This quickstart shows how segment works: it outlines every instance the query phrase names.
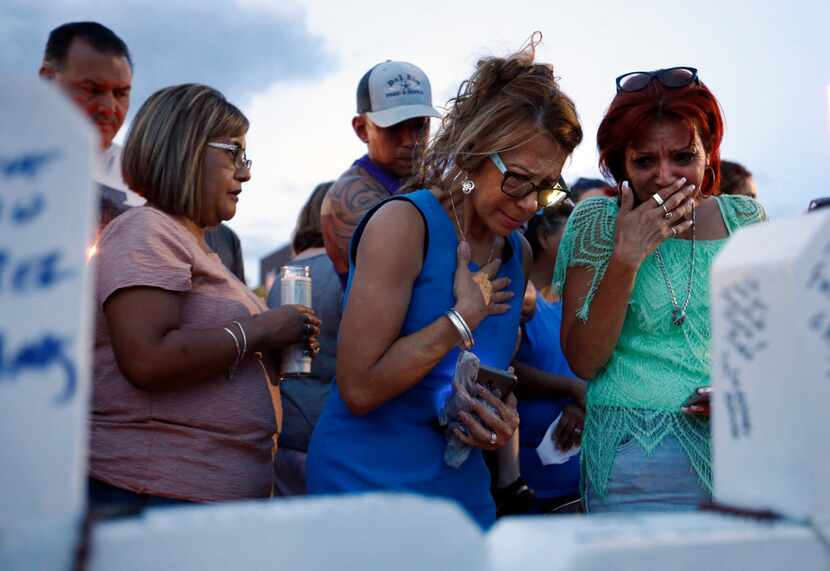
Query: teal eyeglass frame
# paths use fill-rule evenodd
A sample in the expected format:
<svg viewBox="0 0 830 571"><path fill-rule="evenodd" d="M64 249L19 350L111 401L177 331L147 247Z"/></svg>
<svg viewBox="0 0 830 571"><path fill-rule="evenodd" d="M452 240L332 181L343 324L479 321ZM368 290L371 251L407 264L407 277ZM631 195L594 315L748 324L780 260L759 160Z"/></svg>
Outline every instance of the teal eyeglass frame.
<svg viewBox="0 0 830 571"><path fill-rule="evenodd" d="M542 208L548 208L556 206L563 202L571 193L561 176L552 186L538 186L523 175L510 171L505 164L499 153L493 153L487 156L503 176L501 187L501 191L512 198L520 200L533 193L538 193L538 202ZM512 185L507 184L513 179Z"/></svg>

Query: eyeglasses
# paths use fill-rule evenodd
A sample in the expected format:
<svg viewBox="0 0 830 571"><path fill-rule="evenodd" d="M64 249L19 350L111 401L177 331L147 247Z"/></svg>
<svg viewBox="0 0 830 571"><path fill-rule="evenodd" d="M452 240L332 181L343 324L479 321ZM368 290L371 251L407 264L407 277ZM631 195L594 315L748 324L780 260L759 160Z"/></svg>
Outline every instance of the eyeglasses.
<svg viewBox="0 0 830 571"><path fill-rule="evenodd" d="M659 81L664 87L672 89L680 88L688 86L692 84L701 84L698 75L698 69L691 67L674 67L648 72L641 71L626 73L616 78L617 93L626 92L636 92L644 89L655 79Z"/></svg>
<svg viewBox="0 0 830 571"><path fill-rule="evenodd" d="M228 151L233 158L235 167L239 169L244 168L250 170L253 162L247 158L246 150L236 144L232 144L213 142L208 142L207 146Z"/></svg>
<svg viewBox="0 0 830 571"><path fill-rule="evenodd" d="M561 176L552 186L537 186L525 176L509 170L498 153L492 153L488 157L503 176L501 187L502 192L515 199L522 199L534 192L538 193L538 202L540 207L545 208L557 206L567 198L570 192Z"/></svg>

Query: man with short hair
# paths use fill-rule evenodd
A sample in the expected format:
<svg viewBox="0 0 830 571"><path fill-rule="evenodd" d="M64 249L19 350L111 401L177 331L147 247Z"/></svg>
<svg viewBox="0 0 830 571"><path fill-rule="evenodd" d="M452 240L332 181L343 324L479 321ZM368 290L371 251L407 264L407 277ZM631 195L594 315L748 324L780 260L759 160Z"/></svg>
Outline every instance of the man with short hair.
<svg viewBox="0 0 830 571"><path fill-rule="evenodd" d="M57 27L49 34L39 75L46 80L55 82L98 128L100 152L93 177L99 187L100 195L99 233L111 220L131 207L144 204L145 200L125 186L121 173L121 146L112 142L123 124L129 110L133 65L128 46L112 30L96 22L72 22ZM229 227L223 224L206 232L206 241L217 253L225 266L244 283L244 269L239 239Z"/></svg>
<svg viewBox="0 0 830 571"><path fill-rule="evenodd" d="M49 36L39 74L45 80L54 81L94 124L99 133L100 155L93 178L99 185L101 197L100 229L131 205L144 203L142 198L128 190L121 177L120 156L120 147L112 142L122 125L129 110L132 76L132 60L126 44L110 29L96 22L74 22L61 25L53 30Z"/></svg>
<svg viewBox="0 0 830 571"><path fill-rule="evenodd" d="M321 207L321 223L326 251L344 285L349 267L348 248L353 232L367 211L399 191L403 180L412 174L417 145L426 141L429 133L429 117L440 117L440 113L432 106L431 89L428 78L421 69L410 63L386 61L371 68L360 80L357 90L357 115L351 120L354 133L367 145L368 152L339 177L327 194Z"/></svg>

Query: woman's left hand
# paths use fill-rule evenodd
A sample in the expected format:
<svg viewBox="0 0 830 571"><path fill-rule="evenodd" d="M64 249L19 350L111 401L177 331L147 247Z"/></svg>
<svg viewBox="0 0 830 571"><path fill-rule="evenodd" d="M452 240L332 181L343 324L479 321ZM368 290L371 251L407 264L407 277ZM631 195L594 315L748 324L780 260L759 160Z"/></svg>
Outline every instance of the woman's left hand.
<svg viewBox="0 0 830 571"><path fill-rule="evenodd" d="M496 450L508 443L519 426L519 417L516 406L517 402L513 394L509 395L505 403L492 394L487 388L479 385L480 390L479 395L496 409L496 413L479 401L474 402L472 409L479 417L480 421L475 418L470 414L465 412L460 412L460 418L469 433L465 434L458 428L453 429L458 439L469 446L486 450Z"/></svg>

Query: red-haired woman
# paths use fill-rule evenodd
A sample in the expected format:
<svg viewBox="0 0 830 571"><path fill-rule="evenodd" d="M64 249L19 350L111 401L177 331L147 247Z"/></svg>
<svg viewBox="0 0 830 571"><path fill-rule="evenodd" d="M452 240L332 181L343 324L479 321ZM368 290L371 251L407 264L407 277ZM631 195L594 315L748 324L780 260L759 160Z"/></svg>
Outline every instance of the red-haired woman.
<svg viewBox="0 0 830 571"><path fill-rule="evenodd" d="M761 205L743 196L717 196L720 172L719 149L724 129L718 101L699 79L695 68L678 68L633 73L617 78L617 92L600 126L597 137L602 172L618 182L620 198L593 197L580 203L572 214L560 246L554 281L563 298L562 346L574 373L589 381L585 428L582 437L582 471L588 511L691 511L712 492L708 406L682 407L694 390L709 384L709 273L714 256L738 227L766 219Z"/></svg>

